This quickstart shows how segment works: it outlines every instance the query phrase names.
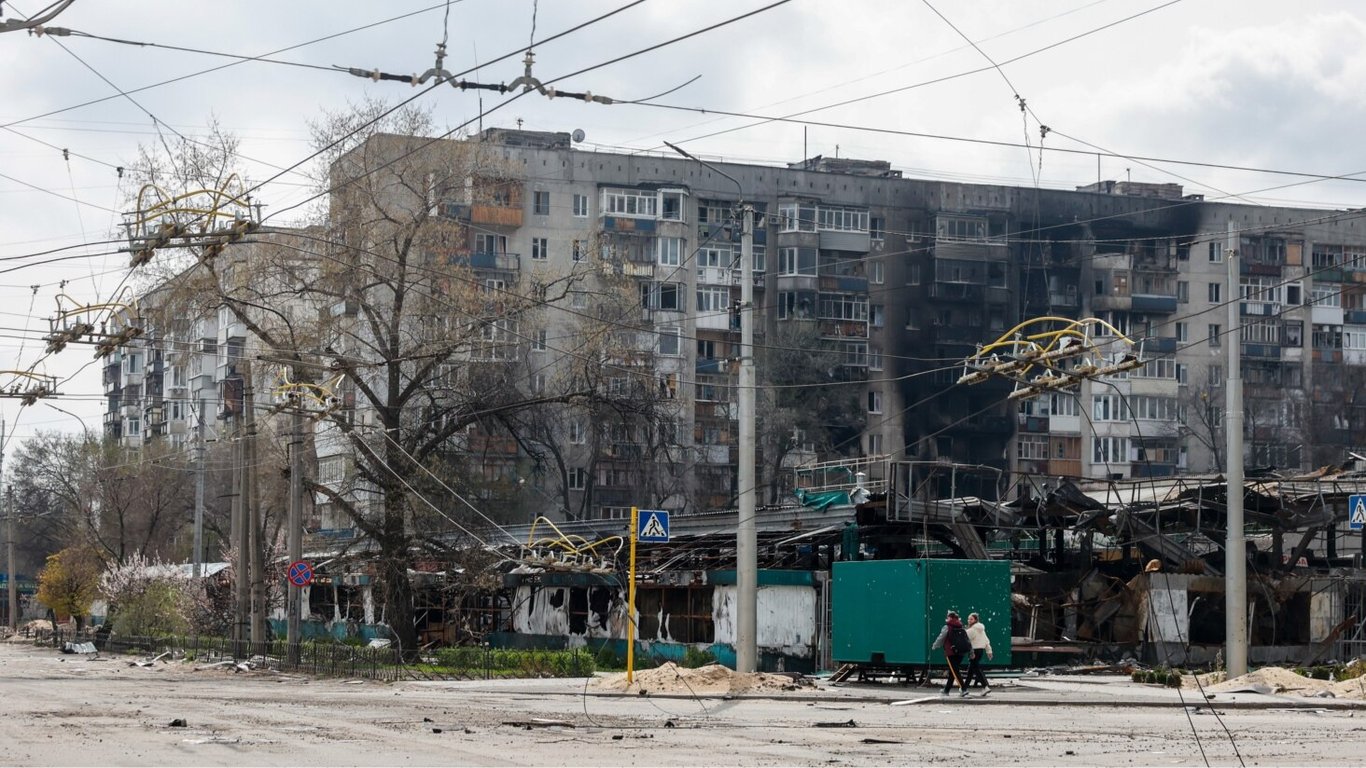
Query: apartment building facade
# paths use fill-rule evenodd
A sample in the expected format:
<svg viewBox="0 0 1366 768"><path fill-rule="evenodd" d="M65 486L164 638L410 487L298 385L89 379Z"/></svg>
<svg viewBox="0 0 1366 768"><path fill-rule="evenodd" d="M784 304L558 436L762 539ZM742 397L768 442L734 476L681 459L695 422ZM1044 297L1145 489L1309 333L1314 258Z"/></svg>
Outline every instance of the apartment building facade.
<svg viewBox="0 0 1366 768"><path fill-rule="evenodd" d="M1239 344L1247 403L1248 464L1306 468L1340 459L1366 422L1366 230L1358 213L1217 203L1182 194L1180 187L1109 182L1065 191L907 179L884 162L817 157L782 168L578 149L567 134L492 129L475 138L509 170L495 186L475 181L433 193L435 211L462 233L446 259L497 291L526 292L554 276L577 275L573 290L548 304L540 327L518 327L526 359L537 361L523 386L533 394L555 370L555 360L575 353L559 330L592 312L594 293L627 280L640 304L631 318L615 318L630 352L611 361L622 376L648 379L671 416L656 426L671 450L651 453L643 436L570 413L559 427L564 472L532 473L517 442L490 432L463 435L463 449L532 481L527 503L565 517L615 518L641 503L642 464L669 462L678 484L655 494L656 504L682 512L733 506L736 493L735 396L739 349L739 201L753 206L755 348L780 355L787 340L799 338L830 363L817 386L856 404L857 419L816 438L796 429L760 449L761 483L769 489L781 469L807 460L859 455L972 464L1013 472L1088 478L1159 476L1220 470L1223 456L1223 393L1229 344ZM964 358L1024 320L1042 316L1104 319L1094 330L1139 340L1146 366L1122 376L1027 400L1010 399L1010 381L957 386ZM132 442L129 404L149 357L130 367L131 346L107 372L108 434ZM222 364L188 364L178 375L160 355L160 392L210 393L231 375ZM230 317L186 330L185 346L201 356L234 343ZM1239 330L1229 329L1227 268L1229 251L1236 252ZM995 497L1003 484L985 480L954 493ZM167 435L182 434L175 411L161 411ZM159 396L144 387L141 404Z"/></svg>

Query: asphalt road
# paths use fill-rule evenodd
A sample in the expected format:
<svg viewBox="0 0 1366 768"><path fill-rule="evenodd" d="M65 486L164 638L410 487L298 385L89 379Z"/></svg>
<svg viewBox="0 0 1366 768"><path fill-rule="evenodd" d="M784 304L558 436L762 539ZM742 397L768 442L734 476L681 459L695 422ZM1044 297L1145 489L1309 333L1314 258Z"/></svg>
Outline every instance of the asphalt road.
<svg viewBox="0 0 1366 768"><path fill-rule="evenodd" d="M0 644L1 763L8 765L689 765L1205 765L1331 764L1366 764L1366 710L1340 702L1316 703L1255 696L1211 705L1118 680L1081 682L1056 679L997 686L989 698L947 699L893 686L808 689L779 697L731 699L594 694L580 681L558 680L382 683L316 679L265 672L197 671L192 663L160 663L148 668L130 666L126 657L94 660L16 644Z"/></svg>

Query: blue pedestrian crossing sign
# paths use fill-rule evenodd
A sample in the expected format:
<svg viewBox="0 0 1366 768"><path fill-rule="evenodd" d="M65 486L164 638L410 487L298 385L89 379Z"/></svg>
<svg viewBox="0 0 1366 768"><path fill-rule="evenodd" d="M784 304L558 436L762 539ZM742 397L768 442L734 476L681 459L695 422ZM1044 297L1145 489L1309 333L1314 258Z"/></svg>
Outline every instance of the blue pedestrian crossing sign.
<svg viewBox="0 0 1366 768"><path fill-rule="evenodd" d="M1361 530L1366 527L1366 495L1350 495L1348 505L1349 513L1349 525L1352 530Z"/></svg>
<svg viewBox="0 0 1366 768"><path fill-rule="evenodd" d="M670 542L669 523L669 512L664 510L647 510L641 509L638 513L637 541L651 543L666 543Z"/></svg>

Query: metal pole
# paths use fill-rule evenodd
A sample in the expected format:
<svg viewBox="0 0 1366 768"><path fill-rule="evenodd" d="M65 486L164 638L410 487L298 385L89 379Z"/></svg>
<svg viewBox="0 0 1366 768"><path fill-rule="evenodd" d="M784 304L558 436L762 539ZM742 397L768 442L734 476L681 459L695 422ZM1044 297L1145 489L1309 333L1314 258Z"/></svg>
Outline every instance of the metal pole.
<svg viewBox="0 0 1366 768"><path fill-rule="evenodd" d="M638 508L632 505L631 512L629 546L628 599L626 625L626 677L628 684L633 684L635 628L635 586L636 546L637 540L636 535L638 524Z"/></svg>
<svg viewBox="0 0 1366 768"><path fill-rule="evenodd" d="M304 490L303 481L303 461L304 417L301 408L295 407L292 416L292 426L293 436L290 447L290 500L287 538L288 560L292 563L302 560L302 537ZM298 645L301 639L301 620L302 588L287 582L287 641L289 658L297 663Z"/></svg>
<svg viewBox="0 0 1366 768"><path fill-rule="evenodd" d="M1244 538L1244 487L1243 398L1241 374L1241 336L1240 319L1241 301L1239 281L1238 254L1232 222L1228 224L1230 231L1226 251L1228 294L1228 371L1226 381L1226 506L1227 512L1225 554L1226 598L1226 673L1231 678L1246 674L1248 652L1246 558Z"/></svg>
<svg viewBox="0 0 1366 768"><path fill-rule="evenodd" d="M755 448L756 416L755 390L756 375L753 351L753 207L741 201L742 228L741 251L741 344L738 389L738 439L739 445L737 547L737 584L738 600L736 642L736 671L744 673L757 671L757 552Z"/></svg>
<svg viewBox="0 0 1366 768"><path fill-rule="evenodd" d="M205 483L204 460L204 434L203 399L197 402L197 436L195 450L195 459L196 475L193 544L193 576L197 582L203 575L203 528Z"/></svg>
<svg viewBox="0 0 1366 768"><path fill-rule="evenodd" d="M232 448L234 461L232 506L231 511L231 539L236 550L234 566L235 594L233 629L234 657L240 657L247 637L247 618L250 602L248 545L246 539L244 492L245 458L242 416L238 415Z"/></svg>

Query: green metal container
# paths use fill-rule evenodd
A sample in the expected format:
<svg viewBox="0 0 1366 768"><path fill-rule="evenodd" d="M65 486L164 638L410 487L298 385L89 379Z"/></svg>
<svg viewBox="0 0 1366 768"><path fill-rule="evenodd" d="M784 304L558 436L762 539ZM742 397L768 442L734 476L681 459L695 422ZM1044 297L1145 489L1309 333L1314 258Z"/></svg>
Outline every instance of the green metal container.
<svg viewBox="0 0 1366 768"><path fill-rule="evenodd" d="M1008 666L1011 661L1011 584L1010 563L1003 561L936 559L848 561L834 563L832 583L832 655L836 662L896 665L919 665L944 662L943 651L929 648L943 626L947 610L956 610L966 625L969 613L978 613L987 630L994 654L989 666Z"/></svg>

